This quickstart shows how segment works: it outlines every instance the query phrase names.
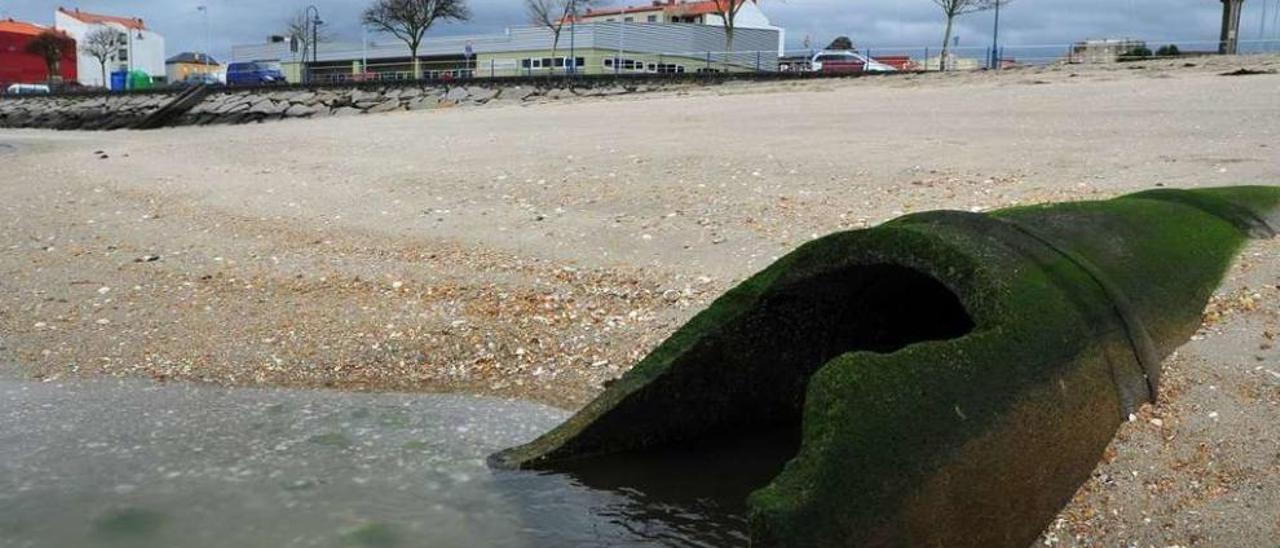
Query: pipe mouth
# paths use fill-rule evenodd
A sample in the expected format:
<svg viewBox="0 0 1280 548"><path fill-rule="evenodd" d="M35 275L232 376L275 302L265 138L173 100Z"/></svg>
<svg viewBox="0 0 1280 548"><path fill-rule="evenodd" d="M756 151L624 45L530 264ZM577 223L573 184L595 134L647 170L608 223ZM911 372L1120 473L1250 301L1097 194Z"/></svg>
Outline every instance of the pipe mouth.
<svg viewBox="0 0 1280 548"><path fill-rule="evenodd" d="M588 439L581 454L558 455L546 468L567 472L588 486L621 492L650 502L637 508L669 507L687 510L728 527L745 526L747 495L768 484L799 451L805 394L810 378L832 359L852 352L892 353L917 343L956 339L971 333L976 325L958 295L931 274L891 263L849 265L787 280L764 291L749 308L711 329L671 364L669 370L631 394L579 435ZM631 430L629 439L593 439L595 428Z"/></svg>

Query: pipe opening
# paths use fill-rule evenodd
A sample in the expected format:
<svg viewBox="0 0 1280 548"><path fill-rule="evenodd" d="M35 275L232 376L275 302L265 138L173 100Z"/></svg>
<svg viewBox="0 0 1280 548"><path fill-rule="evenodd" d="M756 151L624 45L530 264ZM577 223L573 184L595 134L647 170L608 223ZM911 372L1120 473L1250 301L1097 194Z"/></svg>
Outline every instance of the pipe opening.
<svg viewBox="0 0 1280 548"><path fill-rule="evenodd" d="M668 375L654 381L627 409L605 421L624 430L640 424L660 442L657 447L571 462L567 470L590 486L640 494L664 508L676 508L725 525L743 524L747 494L767 484L798 451L804 395L810 377L832 358L854 351L891 353L917 342L954 339L973 331L974 323L957 296L939 281L917 270L895 265L880 264L854 266L811 277L771 290L754 309L707 334L675 362Z"/></svg>

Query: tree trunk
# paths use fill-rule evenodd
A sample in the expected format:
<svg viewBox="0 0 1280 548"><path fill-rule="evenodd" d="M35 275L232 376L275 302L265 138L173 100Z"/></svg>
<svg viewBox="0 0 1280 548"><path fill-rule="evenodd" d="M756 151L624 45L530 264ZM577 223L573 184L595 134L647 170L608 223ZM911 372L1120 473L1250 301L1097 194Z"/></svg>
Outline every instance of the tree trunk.
<svg viewBox="0 0 1280 548"><path fill-rule="evenodd" d="M420 60L417 54L418 48L418 44L413 44L410 49L412 58L414 79L418 80L422 78L422 73L420 64Z"/></svg>
<svg viewBox="0 0 1280 548"><path fill-rule="evenodd" d="M551 69L551 73L554 74L555 73L554 66L554 61L557 56L558 48L558 43L561 34L562 28L554 28L553 31L553 46L551 50L552 64Z"/></svg>
<svg viewBox="0 0 1280 548"><path fill-rule="evenodd" d="M951 48L951 39L953 31L954 13L948 13L946 26L940 59L940 71L947 71L947 63Z"/></svg>
<svg viewBox="0 0 1280 548"><path fill-rule="evenodd" d="M725 27L726 35L726 50L724 58L725 62L725 71L729 73L729 70L733 48L734 30L733 18L727 18Z"/></svg>
<svg viewBox="0 0 1280 548"><path fill-rule="evenodd" d="M102 86L108 88L109 88L109 84L107 80L107 74L105 68L105 64L106 64L105 60L100 60L100 65L102 80Z"/></svg>

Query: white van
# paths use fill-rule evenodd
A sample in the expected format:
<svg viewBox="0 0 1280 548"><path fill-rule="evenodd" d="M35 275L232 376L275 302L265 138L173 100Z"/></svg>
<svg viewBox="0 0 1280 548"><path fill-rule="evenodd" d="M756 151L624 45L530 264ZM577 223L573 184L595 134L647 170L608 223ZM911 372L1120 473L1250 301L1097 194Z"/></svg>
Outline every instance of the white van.
<svg viewBox="0 0 1280 548"><path fill-rule="evenodd" d="M42 84L12 84L5 91L5 95L46 95L51 93L50 86Z"/></svg>

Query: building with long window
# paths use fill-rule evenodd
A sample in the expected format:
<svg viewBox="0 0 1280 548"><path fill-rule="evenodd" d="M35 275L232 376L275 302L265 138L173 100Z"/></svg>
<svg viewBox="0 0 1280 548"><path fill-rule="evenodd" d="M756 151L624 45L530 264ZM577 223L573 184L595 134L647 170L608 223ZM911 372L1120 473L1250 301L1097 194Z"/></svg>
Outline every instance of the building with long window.
<svg viewBox="0 0 1280 548"><path fill-rule="evenodd" d="M423 78L478 78L562 74L572 71L581 74L623 74L775 71L777 67L779 30L752 28L736 28L731 52L726 52L727 36L723 26L619 21L567 22L558 39L545 27L514 27L501 34L428 38L419 46L418 63ZM314 60L292 49L288 40L233 47L232 62L277 62L290 80L332 81L410 79L414 77L414 62L406 45L390 39L373 43L320 43Z"/></svg>

